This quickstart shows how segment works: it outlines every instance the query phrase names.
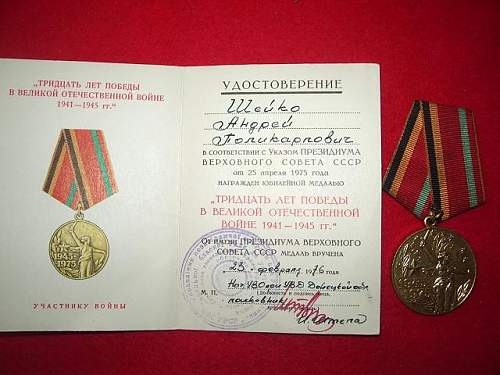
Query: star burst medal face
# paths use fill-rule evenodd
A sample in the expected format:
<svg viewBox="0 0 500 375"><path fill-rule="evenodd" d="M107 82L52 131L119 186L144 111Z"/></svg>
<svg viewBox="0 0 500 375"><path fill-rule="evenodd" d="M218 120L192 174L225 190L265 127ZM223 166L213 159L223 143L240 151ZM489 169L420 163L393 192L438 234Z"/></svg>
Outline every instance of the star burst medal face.
<svg viewBox="0 0 500 375"><path fill-rule="evenodd" d="M462 304L468 297L474 285L476 274L476 262L473 252L465 240L454 232L437 227L430 227L412 234L400 246L394 258L392 268L392 278L394 287L399 297L404 304L416 312L429 315L440 315L450 312Z"/></svg>
<svg viewBox="0 0 500 375"><path fill-rule="evenodd" d="M106 236L102 230L95 224L89 221L81 219L75 219L60 226L54 233L49 243L49 255L53 265L60 274L70 279L77 280L81 280L91 278L100 272L105 266L109 256L109 244Z"/></svg>

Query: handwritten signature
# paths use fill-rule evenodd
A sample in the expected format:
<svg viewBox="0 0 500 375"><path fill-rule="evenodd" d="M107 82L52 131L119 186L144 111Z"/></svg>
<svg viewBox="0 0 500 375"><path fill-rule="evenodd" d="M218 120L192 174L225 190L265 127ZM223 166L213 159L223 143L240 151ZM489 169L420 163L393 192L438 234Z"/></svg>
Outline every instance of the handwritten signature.
<svg viewBox="0 0 500 375"><path fill-rule="evenodd" d="M309 299L305 298L296 298L287 297L290 287L288 287L285 291L279 303L271 307L272 310L277 311L285 311L294 314L297 319L297 324L307 324L307 331L317 333L326 332L334 328L335 324L364 324L367 320L367 316L363 314L358 314L358 317L354 318L340 319L329 316L322 312L318 306L314 306L322 294L318 291Z"/></svg>

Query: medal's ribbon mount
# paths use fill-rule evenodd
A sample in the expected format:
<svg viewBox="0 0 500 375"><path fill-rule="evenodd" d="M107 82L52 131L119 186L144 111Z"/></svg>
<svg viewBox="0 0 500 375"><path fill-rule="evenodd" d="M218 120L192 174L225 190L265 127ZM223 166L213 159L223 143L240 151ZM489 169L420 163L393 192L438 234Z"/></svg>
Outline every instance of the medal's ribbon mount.
<svg viewBox="0 0 500 375"><path fill-rule="evenodd" d="M462 237L451 231L437 226L439 222L462 213L485 202L485 196L474 117L471 111L462 107L454 107L419 100L414 102L400 140L384 178L383 189L411 212L424 221L425 228L409 236L400 246L393 260L392 269L392 281L397 294L403 303L415 312L430 315L440 315L452 311L466 300L473 288L476 276L476 263L474 255L469 245Z"/></svg>
<svg viewBox="0 0 500 375"><path fill-rule="evenodd" d="M63 129L60 133L43 188L45 192L57 200L75 211L74 219L62 225L54 232L49 243L49 257L56 270L65 277L72 280L85 280L97 275L104 267L109 257L109 243L104 231L97 225L84 219L83 211L108 198L118 191L104 136L102 130L78 129Z"/></svg>
<svg viewBox="0 0 500 375"><path fill-rule="evenodd" d="M86 129L63 129L60 133L43 188L45 192L60 202L76 211L79 209L83 211L108 198L118 191L105 139L102 130Z"/></svg>
<svg viewBox="0 0 500 375"><path fill-rule="evenodd" d="M414 102L398 145L386 173L382 189L422 220L432 209L442 211L441 221L462 213L485 202L485 194L474 117L472 111L462 107L456 107L419 100Z"/></svg>

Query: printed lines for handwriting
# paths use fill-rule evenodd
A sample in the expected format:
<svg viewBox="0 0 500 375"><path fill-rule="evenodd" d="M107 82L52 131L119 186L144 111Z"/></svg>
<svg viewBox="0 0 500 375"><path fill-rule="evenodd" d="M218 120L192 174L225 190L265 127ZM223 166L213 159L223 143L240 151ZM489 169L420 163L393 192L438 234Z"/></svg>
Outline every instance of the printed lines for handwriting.
<svg viewBox="0 0 500 375"><path fill-rule="evenodd" d="M340 307L347 308L360 307L360 305L358 304L314 304L314 307ZM254 305L252 304L259 305L263 305L274 306L277 304L273 302L262 303L260 302L232 302L231 305Z"/></svg>
<svg viewBox="0 0 500 375"><path fill-rule="evenodd" d="M359 127L293 127L289 126L291 127L272 127L260 128L259 131L262 130L361 130L361 128ZM237 128L228 128L223 131L234 130L248 130L252 128L243 127L239 127ZM205 128L202 130L209 131L220 131L220 130L213 128Z"/></svg>
<svg viewBox="0 0 500 375"><path fill-rule="evenodd" d="M296 144L292 146L288 143L246 143L242 142L237 144L233 143L222 146L212 144L208 143L203 144L203 146L213 146L219 148L223 147L236 146L287 146L291 147L302 146L360 146L360 143L340 143L336 144L330 143L310 143Z"/></svg>
<svg viewBox="0 0 500 375"><path fill-rule="evenodd" d="M239 113L217 112L204 112L203 114L207 116L214 115L245 115L274 114L288 114L286 115L295 114L309 114L307 115L314 114L325 114L358 115L362 113L359 111L311 111L289 112L280 112L274 111L272 112L253 112Z"/></svg>
<svg viewBox="0 0 500 375"><path fill-rule="evenodd" d="M308 292L312 293L320 291L317 289L305 288L297 289L275 288L244 288L232 287L228 287L225 289L232 290L245 290L260 291L258 290L264 291L283 292L287 291L287 290L291 292ZM337 289L335 290L326 290L325 293L346 292L360 292L363 290L359 289Z"/></svg>

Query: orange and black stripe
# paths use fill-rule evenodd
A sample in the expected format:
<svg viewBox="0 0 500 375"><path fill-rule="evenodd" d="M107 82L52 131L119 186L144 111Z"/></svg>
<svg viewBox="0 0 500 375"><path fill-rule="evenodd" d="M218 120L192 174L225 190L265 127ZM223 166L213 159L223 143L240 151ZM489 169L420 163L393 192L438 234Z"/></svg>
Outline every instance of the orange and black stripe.
<svg viewBox="0 0 500 375"><path fill-rule="evenodd" d="M77 209L80 202L83 209L87 209L117 192L117 187L102 130L74 129L63 129L60 133L43 188L46 193L73 209Z"/></svg>
<svg viewBox="0 0 500 375"><path fill-rule="evenodd" d="M384 179L383 189L420 218L425 217L431 207L442 211L444 220L476 206L485 201L484 187L478 153L475 124L470 110L422 101L415 101L408 117L402 136Z"/></svg>

